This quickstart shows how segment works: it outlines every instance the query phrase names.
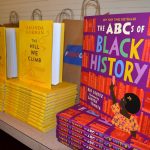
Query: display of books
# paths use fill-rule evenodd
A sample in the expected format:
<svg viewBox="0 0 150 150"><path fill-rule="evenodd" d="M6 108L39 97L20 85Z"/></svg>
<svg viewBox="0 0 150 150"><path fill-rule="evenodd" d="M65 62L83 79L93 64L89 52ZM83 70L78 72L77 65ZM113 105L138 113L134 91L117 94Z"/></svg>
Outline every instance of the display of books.
<svg viewBox="0 0 150 150"><path fill-rule="evenodd" d="M57 122L57 128L58 132L57 137L59 141L73 148L80 149L141 149L147 150L150 149L150 107L150 33L150 13L133 13L131 14L119 14L113 15L93 16L85 17L84 22L83 50L82 57L81 81L80 88L80 109L87 108L86 113L78 110L76 106L58 114ZM81 131L80 136L82 139L69 134L73 132L70 124L77 127L76 131ZM91 133L89 136L97 133L95 138L88 140L83 133L86 129ZM64 123L66 119L68 123L63 126L62 121L60 121L60 117L64 117ZM93 139L97 139L96 143Z"/></svg>
<svg viewBox="0 0 150 150"><path fill-rule="evenodd" d="M51 89L41 87L40 85L35 85L31 83L24 82L17 79L11 79L6 81L6 90L4 106L4 111L9 114L10 114L23 121L31 125L44 132L46 132L55 127L56 123L56 115L58 112L75 104L75 99L77 94L76 85L71 83L63 82L55 86L54 87L53 85Z"/></svg>

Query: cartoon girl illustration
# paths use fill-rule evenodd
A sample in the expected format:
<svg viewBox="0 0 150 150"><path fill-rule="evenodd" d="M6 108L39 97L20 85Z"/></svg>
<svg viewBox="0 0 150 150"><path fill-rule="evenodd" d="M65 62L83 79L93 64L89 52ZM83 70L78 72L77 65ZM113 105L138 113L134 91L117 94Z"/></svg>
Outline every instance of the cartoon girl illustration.
<svg viewBox="0 0 150 150"><path fill-rule="evenodd" d="M134 114L136 114L140 109L140 100L137 95L136 95L132 93L125 93L123 98L121 100L119 104L116 100L116 98L114 93L114 89L115 85L112 83L115 81L113 81L110 86L110 90L111 96L113 101L112 110L114 114L114 116L112 120L112 124L124 131L131 134L134 137L136 137L136 132L138 129L138 125L137 121L133 115Z"/></svg>

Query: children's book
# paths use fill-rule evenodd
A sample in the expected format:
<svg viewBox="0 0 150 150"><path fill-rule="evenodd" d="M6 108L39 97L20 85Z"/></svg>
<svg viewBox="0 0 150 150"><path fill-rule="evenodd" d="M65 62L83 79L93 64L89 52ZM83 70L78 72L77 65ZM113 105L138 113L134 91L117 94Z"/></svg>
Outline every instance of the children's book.
<svg viewBox="0 0 150 150"><path fill-rule="evenodd" d="M85 106L92 110L101 116L105 121L112 123L116 127L121 130L134 136L139 132L144 135L150 136L149 128L150 128L150 86L150 13L134 13L130 14L124 14L101 16L95 16L85 17L84 22L83 52L81 86L80 103Z"/></svg>

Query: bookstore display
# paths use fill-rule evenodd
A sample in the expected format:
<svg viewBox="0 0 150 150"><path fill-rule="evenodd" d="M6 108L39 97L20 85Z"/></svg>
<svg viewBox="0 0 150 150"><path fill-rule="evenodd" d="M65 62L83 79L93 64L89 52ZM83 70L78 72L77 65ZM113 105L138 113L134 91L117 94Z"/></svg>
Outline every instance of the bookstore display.
<svg viewBox="0 0 150 150"><path fill-rule="evenodd" d="M150 58L150 13L134 13L132 14L123 14L103 16L93 16L85 17L84 22L83 48L82 57L81 79L80 90L80 104L67 109L57 114L57 137L60 142L74 149L83 149L97 150L101 149L106 150L112 149L117 150L123 149L146 150L150 150Z"/></svg>
<svg viewBox="0 0 150 150"><path fill-rule="evenodd" d="M56 123L56 114L60 111L69 107L75 105L75 101L77 94L77 85L75 84L62 81L63 59L64 35L64 23L53 23L53 21L19 21L19 28L12 28L0 27L0 39L1 44L0 55L0 69L1 67L0 74L1 75L0 82L0 111L4 111L6 113L11 115L40 130L40 131L47 132L55 127Z"/></svg>
<svg viewBox="0 0 150 150"><path fill-rule="evenodd" d="M84 21L80 21L75 23L66 20L62 23L55 23L51 20L19 21L19 27L0 27L0 111L10 115L30 125L43 132L47 132L56 127L56 137L59 142L73 149L90 150L150 150L150 13L132 13L128 14L119 14L91 16L85 17ZM75 24L79 32L80 28L82 32L74 34L72 30ZM74 35L78 34L79 38ZM78 104L75 103L79 100Z"/></svg>

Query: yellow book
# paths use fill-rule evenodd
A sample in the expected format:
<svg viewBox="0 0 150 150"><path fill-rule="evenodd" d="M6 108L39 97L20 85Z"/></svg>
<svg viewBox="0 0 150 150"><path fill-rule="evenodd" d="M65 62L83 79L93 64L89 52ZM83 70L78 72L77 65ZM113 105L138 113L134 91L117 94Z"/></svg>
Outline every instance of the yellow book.
<svg viewBox="0 0 150 150"><path fill-rule="evenodd" d="M35 20L37 21L20 21L19 25L20 29L19 30L19 51L20 49L19 55L20 65L19 63L20 79L24 81L30 81L36 84L38 84L44 87L51 87L51 74L52 70L51 66L52 60L52 47L53 27L53 21L39 21Z"/></svg>
<svg viewBox="0 0 150 150"><path fill-rule="evenodd" d="M49 89L49 88L38 86L40 85L35 85L27 82L21 81L17 79L11 79L6 81L6 86L15 86L15 87L17 86L22 89L27 90L29 92L35 93L40 95L38 96L50 97L59 93L63 93L68 91L66 90L71 91L72 89L76 89L77 85L76 87L76 84L71 83L63 82L55 86L52 86L52 90Z"/></svg>
<svg viewBox="0 0 150 150"><path fill-rule="evenodd" d="M0 27L0 77L5 80L6 78L6 40L5 27Z"/></svg>

